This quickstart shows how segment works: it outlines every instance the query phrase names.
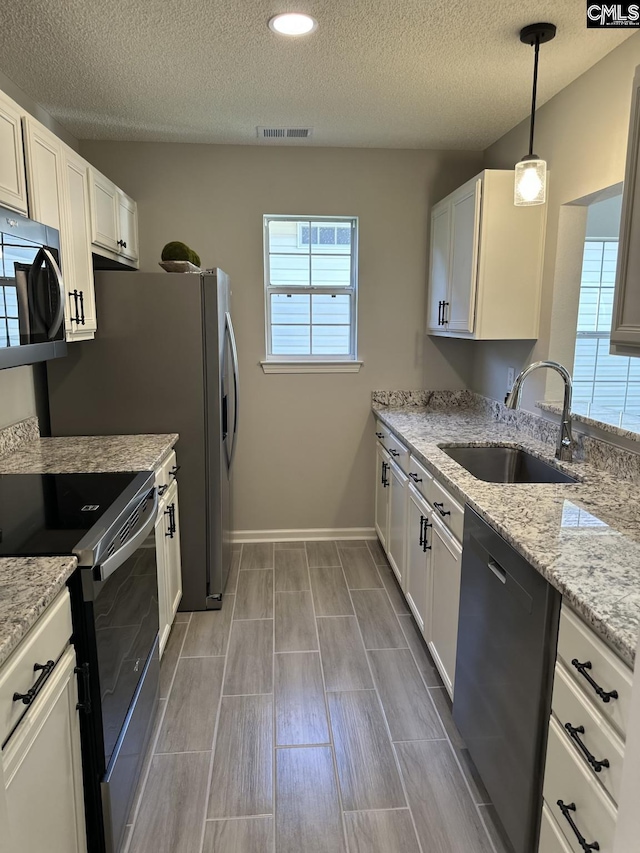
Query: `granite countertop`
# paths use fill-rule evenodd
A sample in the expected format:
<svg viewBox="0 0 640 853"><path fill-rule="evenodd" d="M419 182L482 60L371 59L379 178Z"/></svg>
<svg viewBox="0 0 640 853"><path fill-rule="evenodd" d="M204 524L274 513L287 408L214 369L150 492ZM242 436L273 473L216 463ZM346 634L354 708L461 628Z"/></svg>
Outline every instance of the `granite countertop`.
<svg viewBox="0 0 640 853"><path fill-rule="evenodd" d="M42 614L58 595L77 566L76 557L33 557L31 558L0 558L0 667Z"/></svg>
<svg viewBox="0 0 640 853"><path fill-rule="evenodd" d="M177 434L143 434L139 435L96 436L37 438L23 443L11 453L0 459L0 473L85 473L154 470L179 439Z"/></svg>
<svg viewBox="0 0 640 853"><path fill-rule="evenodd" d="M553 460L553 443L532 438L511 424L498 422L485 412L463 407L435 410L417 406L389 408L374 405L374 412L403 442L426 467L463 503L468 504L499 533L565 596L566 600L630 667L634 665L640 622L640 509L637 483L626 481L584 462L556 464L580 479L577 484L495 484L476 479L439 448L446 444L471 444L482 446L505 444L523 448L546 460Z"/></svg>
<svg viewBox="0 0 640 853"><path fill-rule="evenodd" d="M154 470L179 439L177 434L39 438L30 436L0 460L0 474L27 473L84 473L145 470ZM25 557L21 558L0 558L0 666L55 598L77 566L76 557Z"/></svg>

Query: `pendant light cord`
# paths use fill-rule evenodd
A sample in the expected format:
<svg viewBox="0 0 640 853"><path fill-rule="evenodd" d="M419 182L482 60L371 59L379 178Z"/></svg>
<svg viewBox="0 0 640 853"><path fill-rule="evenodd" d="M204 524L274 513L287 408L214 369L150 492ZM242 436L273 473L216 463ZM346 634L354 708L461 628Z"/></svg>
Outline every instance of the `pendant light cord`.
<svg viewBox="0 0 640 853"><path fill-rule="evenodd" d="M537 92L538 65L540 41L539 36L536 36L535 42L534 67L533 80L532 99L529 146L529 157L533 156L534 129L535 125L535 117Z"/></svg>

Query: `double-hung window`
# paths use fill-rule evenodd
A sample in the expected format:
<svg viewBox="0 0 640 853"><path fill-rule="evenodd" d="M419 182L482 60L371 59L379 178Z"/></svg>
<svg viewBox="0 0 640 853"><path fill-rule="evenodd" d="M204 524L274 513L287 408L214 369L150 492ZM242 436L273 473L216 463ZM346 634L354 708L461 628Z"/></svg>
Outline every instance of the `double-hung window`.
<svg viewBox="0 0 640 853"><path fill-rule="evenodd" d="M266 215L264 219L264 247L266 322L266 359L263 365L265 372L332 370L358 370L360 365L357 358L357 217L303 217Z"/></svg>

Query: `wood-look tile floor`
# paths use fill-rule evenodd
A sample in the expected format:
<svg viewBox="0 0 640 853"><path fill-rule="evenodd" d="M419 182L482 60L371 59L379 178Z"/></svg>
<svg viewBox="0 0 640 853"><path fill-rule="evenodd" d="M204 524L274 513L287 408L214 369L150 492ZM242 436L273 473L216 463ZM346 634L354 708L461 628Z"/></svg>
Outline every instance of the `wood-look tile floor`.
<svg viewBox="0 0 640 853"><path fill-rule="evenodd" d="M238 546L221 611L178 614L161 665L161 705L122 853L509 853L494 817L494 810L454 724L448 696L377 541L263 544Z"/></svg>

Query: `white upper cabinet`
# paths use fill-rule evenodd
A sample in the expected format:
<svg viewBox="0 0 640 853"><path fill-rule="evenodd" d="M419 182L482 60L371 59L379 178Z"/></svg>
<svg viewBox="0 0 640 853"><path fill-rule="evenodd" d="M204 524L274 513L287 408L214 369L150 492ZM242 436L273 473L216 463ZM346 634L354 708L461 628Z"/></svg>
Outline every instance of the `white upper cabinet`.
<svg viewBox="0 0 640 853"><path fill-rule="evenodd" d="M65 317L67 333L67 340L80 340L94 337L97 327L91 247L88 170L86 161L66 146L63 153L63 225L61 232L61 253L63 261L64 278L67 295Z"/></svg>
<svg viewBox="0 0 640 853"><path fill-rule="evenodd" d="M535 339L538 333L546 206L516 207L513 203L513 170L485 170L435 205L432 211L427 321L428 334L481 340L498 339Z"/></svg>
<svg viewBox="0 0 640 853"><path fill-rule="evenodd" d="M631 111L622 207L622 212L611 338L611 353L621 355L640 355L640 289L637 284L640 273L640 245L638 238L640 231L640 183L638 179L640 152L640 65L636 70L632 92Z"/></svg>
<svg viewBox="0 0 640 853"><path fill-rule="evenodd" d="M92 241L95 253L136 267L138 261L137 204L96 169L90 167L90 184Z"/></svg>
<svg viewBox="0 0 640 853"><path fill-rule="evenodd" d="M25 214L28 213L21 120L23 112L17 104L0 92L0 204Z"/></svg>
<svg viewBox="0 0 640 853"><path fill-rule="evenodd" d="M119 249L118 242L119 218L118 189L114 184L94 169L90 168L90 175L92 241L94 245L108 250L117 254Z"/></svg>
<svg viewBox="0 0 640 853"><path fill-rule="evenodd" d="M26 160L29 200L29 214L32 219L54 228L59 231L61 226L62 180L62 141L29 115L23 119L25 134Z"/></svg>
<svg viewBox="0 0 640 853"><path fill-rule="evenodd" d="M119 252L131 260L137 261L139 256L138 251L137 220L137 205L132 199L120 191L118 191L119 229Z"/></svg>

